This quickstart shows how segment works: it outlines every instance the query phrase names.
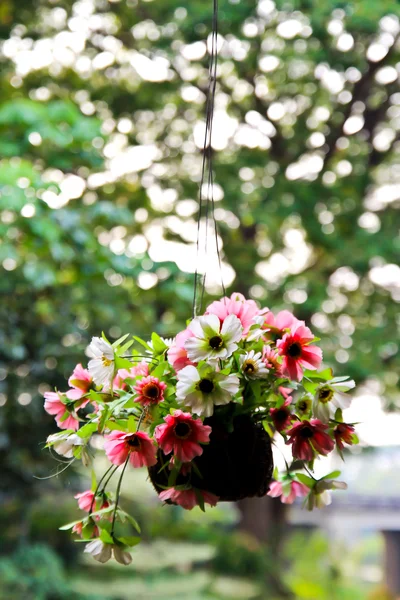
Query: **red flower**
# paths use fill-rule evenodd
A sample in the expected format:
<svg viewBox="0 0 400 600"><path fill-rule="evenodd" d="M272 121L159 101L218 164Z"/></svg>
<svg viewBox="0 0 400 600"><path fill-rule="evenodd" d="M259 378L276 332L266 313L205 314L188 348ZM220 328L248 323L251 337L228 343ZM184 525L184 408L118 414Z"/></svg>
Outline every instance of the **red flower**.
<svg viewBox="0 0 400 600"><path fill-rule="evenodd" d="M184 509L191 510L198 504L198 501L194 489L182 490L176 490L175 488L171 488L164 491L159 494L160 499L164 501L169 500L173 503L182 506ZM215 506L219 499L219 497L209 492L202 490L198 490L203 497L203 501L211 506Z"/></svg>
<svg viewBox="0 0 400 600"><path fill-rule="evenodd" d="M289 437L287 444L292 444L292 453L294 457L301 460L310 461L314 458L314 451L325 456L334 449L334 442L330 436L325 432L329 427L317 419L313 419L310 421L305 420L295 423L287 433Z"/></svg>
<svg viewBox="0 0 400 600"><path fill-rule="evenodd" d="M334 435L337 446L340 450L344 450L344 443L349 444L347 445L352 445L354 442L355 427L351 425L348 425L344 423L339 423L334 430Z"/></svg>
<svg viewBox="0 0 400 600"><path fill-rule="evenodd" d="M156 453L156 449L153 442L145 432L128 433L121 431L112 431L110 435L105 436L104 448L108 458L114 465L120 465L124 463L129 455L129 460L133 467L151 466L157 463Z"/></svg>
<svg viewBox="0 0 400 600"><path fill-rule="evenodd" d="M310 369L316 369L320 364L322 360L322 350L316 346L309 345L314 337L309 328L298 322L294 326L291 332L285 334L282 339L277 341L278 352L283 356L282 369L283 373L293 380L301 381L303 374L302 367Z"/></svg>
<svg viewBox="0 0 400 600"><path fill-rule="evenodd" d="M190 462L194 457L202 455L203 451L199 443L208 443L211 430L210 426L203 425L201 419L194 419L190 413L185 413L180 410L176 410L173 415L168 415L164 418L165 424L158 425L155 430L155 437L159 445L166 454L173 452L175 457L182 462Z"/></svg>
<svg viewBox="0 0 400 600"><path fill-rule="evenodd" d="M288 397L282 406L278 408L271 408L270 413L276 430L280 432L290 426L294 418L290 411L289 407L291 404L292 398Z"/></svg>
<svg viewBox="0 0 400 600"><path fill-rule="evenodd" d="M304 496L308 494L309 490L305 485L296 481L292 481L288 484L289 486L289 493L284 493L283 483L276 481L271 483L269 491L267 495L271 497L281 497L281 502L285 504L292 504L296 497Z"/></svg>
<svg viewBox="0 0 400 600"><path fill-rule="evenodd" d="M268 345L263 347L263 354L262 358L264 363L267 368L273 371L276 377L280 377L282 374L281 370L282 368L279 355L277 351L271 348L272 347Z"/></svg>
<svg viewBox="0 0 400 600"><path fill-rule="evenodd" d="M152 404L157 404L161 402L164 398L163 393L167 386L164 382L159 381L158 378L152 376L148 376L143 378L132 388L138 393L138 397L134 400L144 406L148 406Z"/></svg>

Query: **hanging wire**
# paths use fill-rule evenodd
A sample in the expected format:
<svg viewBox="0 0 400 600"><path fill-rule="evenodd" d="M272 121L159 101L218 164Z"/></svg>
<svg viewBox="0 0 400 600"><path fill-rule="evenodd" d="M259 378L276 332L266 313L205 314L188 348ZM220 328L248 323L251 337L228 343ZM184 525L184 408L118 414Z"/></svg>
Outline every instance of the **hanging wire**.
<svg viewBox="0 0 400 600"><path fill-rule="evenodd" d="M203 194L205 178L207 172L207 199L205 207L205 235L204 250L205 258L207 255L207 244L209 216L209 207L211 202L211 212L214 228L216 248L221 278L221 285L225 296L225 289L222 276L222 265L218 242L218 231L214 208L214 187L213 166L212 133L215 99L218 50L217 46L218 38L218 0L213 0L213 13L209 70L209 76L206 105L206 118L201 176L199 195L199 204L197 228L196 261L196 267L194 281L193 308L193 317L197 316L198 308L198 272L200 248L200 227L203 214L203 209L204 199ZM207 274L205 269L200 281L200 311L202 308Z"/></svg>

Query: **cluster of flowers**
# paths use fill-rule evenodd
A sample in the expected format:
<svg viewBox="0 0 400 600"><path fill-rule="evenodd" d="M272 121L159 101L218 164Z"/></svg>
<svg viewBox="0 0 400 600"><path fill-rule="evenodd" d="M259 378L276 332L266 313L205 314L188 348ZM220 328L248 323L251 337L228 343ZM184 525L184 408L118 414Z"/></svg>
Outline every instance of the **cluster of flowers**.
<svg viewBox="0 0 400 600"><path fill-rule="evenodd" d="M204 504L215 505L219 498L209 491L196 488L190 482L191 469L198 471L196 460L203 452L203 445L210 442L211 427L203 421L228 404L240 414L250 414L256 422L261 422L271 438L278 433L291 448L293 460L282 474L275 472L269 495L291 504L297 496L305 496L308 509L329 503L329 489L344 488L345 484L335 481L338 471L317 480L312 473L314 460L320 455L326 456L336 448L341 453L345 445L357 443L354 425L343 423L342 410L350 405L350 397L346 394L355 384L346 377L333 377L330 368L318 372L322 359L322 352L309 328L286 310L276 314L237 293L209 305L204 315L195 318L172 340L165 340L154 334L148 343L136 337L127 342L127 335L112 344L104 337L94 337L87 351L91 359L86 370L78 364L68 381L70 388L67 392L46 392L44 409L53 416L62 431L47 438L47 446L72 461L79 459L89 466L93 449L92 436L101 436L110 467L99 481L92 481L92 489L76 496L79 506L88 516L66 526L88 543L85 550L102 563L112 556L123 565L132 561L128 549L140 541L140 529L134 518L120 508L119 499L122 477L128 464L135 468L156 466L159 451L169 458L169 485L159 495L160 499L177 504L189 510L198 504L204 511ZM114 498L106 489L111 478L122 466ZM188 475L186 484L176 485L178 474ZM127 526L135 530L135 535L125 536ZM141 345L141 350L132 349L135 343Z"/></svg>

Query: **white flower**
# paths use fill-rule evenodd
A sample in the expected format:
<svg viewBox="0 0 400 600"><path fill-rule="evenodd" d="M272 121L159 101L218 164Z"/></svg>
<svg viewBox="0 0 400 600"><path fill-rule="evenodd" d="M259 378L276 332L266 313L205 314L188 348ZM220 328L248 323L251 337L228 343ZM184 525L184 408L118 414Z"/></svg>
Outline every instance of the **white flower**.
<svg viewBox="0 0 400 600"><path fill-rule="evenodd" d="M265 329L262 328L265 322L265 315L256 315L253 319L253 323L250 327L249 332L246 338L247 341L256 341L260 339L265 333Z"/></svg>
<svg viewBox="0 0 400 600"><path fill-rule="evenodd" d="M110 386L112 378L113 378L115 369L114 358L114 351L111 345L103 339L98 337L93 337L87 351L88 355L93 358L88 362L88 370L92 377L94 382L98 385Z"/></svg>
<svg viewBox="0 0 400 600"><path fill-rule="evenodd" d="M188 356L191 361L196 362L203 360L227 359L238 347L236 342L240 340L242 336L243 328L239 319L233 314L228 316L224 321L221 328L220 321L217 315L211 314L193 319L188 327L193 334L193 337L188 338L184 344Z"/></svg>
<svg viewBox="0 0 400 600"><path fill-rule="evenodd" d="M214 405L221 405L228 404L239 389L239 378L234 375L226 375L207 369L202 369L200 373L195 366L189 365L178 371L177 376L178 380L176 390L176 396L178 401L183 405L191 408L192 412L207 417L211 416L214 411Z"/></svg>
<svg viewBox="0 0 400 600"><path fill-rule="evenodd" d="M353 380L345 381L338 381L332 380L332 381L324 383L318 386L313 401L312 407L314 416L324 422L328 422L330 417L335 415L335 409L339 408L343 410L349 407L351 402L351 398L346 392L355 387L355 383Z"/></svg>
<svg viewBox="0 0 400 600"><path fill-rule="evenodd" d="M115 560L121 564L125 565L129 565L132 561L132 557L131 557L130 553L123 550L118 546L114 545L113 548L113 553Z"/></svg>
<svg viewBox="0 0 400 600"><path fill-rule="evenodd" d="M328 479L320 479L314 486L311 490L307 498L306 503L307 509L311 511L315 507L320 509L331 504L332 500L331 494L329 490L335 489L339 489L343 490L347 489L347 483L336 480Z"/></svg>
<svg viewBox="0 0 400 600"><path fill-rule="evenodd" d="M100 539L96 539L86 545L84 552L92 555L94 559L101 563L106 563L111 558L112 554L112 545L106 544Z"/></svg>
<svg viewBox="0 0 400 600"><path fill-rule="evenodd" d="M128 565L131 563L132 559L131 555L118 546L114 544L108 544L104 543L101 539L98 538L86 545L84 552L91 554L95 560L102 563L106 563L113 556L117 562L124 565Z"/></svg>
<svg viewBox="0 0 400 600"><path fill-rule="evenodd" d="M262 356L261 352L256 353L252 350L246 354L240 356L239 360L241 369L245 377L251 379L266 378L269 372L262 360Z"/></svg>
<svg viewBox="0 0 400 600"><path fill-rule="evenodd" d="M73 450L75 446L82 446L86 443L81 437L76 434L72 434L65 432L49 435L46 441L48 446L52 446L58 454L67 458L73 458Z"/></svg>

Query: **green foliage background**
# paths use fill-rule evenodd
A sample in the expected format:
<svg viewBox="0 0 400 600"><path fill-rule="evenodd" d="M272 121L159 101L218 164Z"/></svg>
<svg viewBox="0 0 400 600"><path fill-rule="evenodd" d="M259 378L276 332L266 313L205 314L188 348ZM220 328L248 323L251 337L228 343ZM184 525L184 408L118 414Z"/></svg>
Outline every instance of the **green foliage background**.
<svg viewBox="0 0 400 600"><path fill-rule="evenodd" d="M49 387L65 388L65 379L82 356L90 337L103 329L112 340L127 331L144 337L153 329L168 337L182 328L191 311L193 275L181 271L174 261L155 262L151 249L160 236L179 245L182 254L191 242L202 157L193 142L194 125L203 118L208 61L200 47L198 59L188 60L187 46L203 41L210 29L211 1L201 0L185 5L179 0L148 1L140 0L31 0L2 0L0 8L0 295L0 414L4 548L13 548L17 540L52 539L51 544L72 560L71 547L32 517L38 506L65 498L60 481L38 482L31 475L46 476L54 465L39 444L55 428L42 409L42 394ZM391 410L399 406L399 249L399 139L400 123L398 5L393 1L362 2L298 0L284 1L220 0L220 33L226 42L221 51L216 106L236 120L232 129L245 126L241 135L229 134L224 148L214 154L216 179L225 196L216 206L224 262L235 274L231 287L275 309L288 308L307 321L322 340L326 361L360 381L378 380L383 401ZM117 162L136 146L151 146L155 152L147 164L132 152L132 164ZM352 35L350 47L341 50L340 35ZM63 483L77 487L77 474L67 474ZM167 192L160 203L150 189ZM153 75L156 59L165 75ZM138 68L137 53L150 61Z"/></svg>

